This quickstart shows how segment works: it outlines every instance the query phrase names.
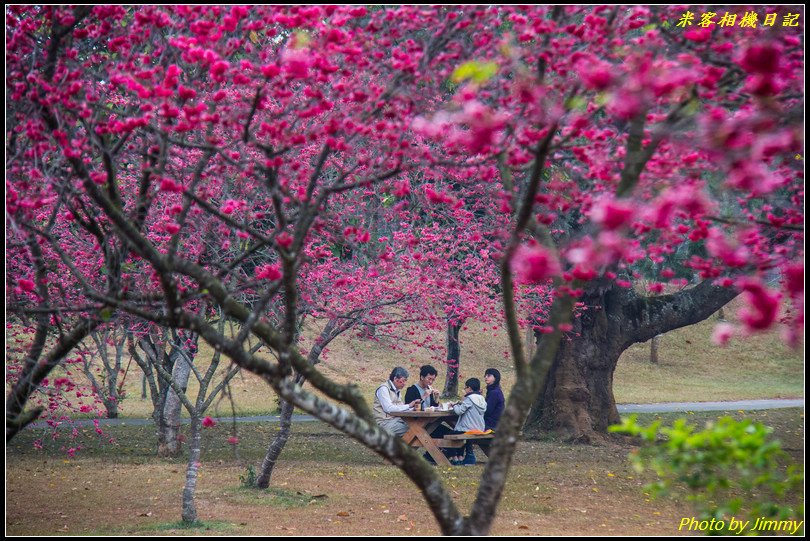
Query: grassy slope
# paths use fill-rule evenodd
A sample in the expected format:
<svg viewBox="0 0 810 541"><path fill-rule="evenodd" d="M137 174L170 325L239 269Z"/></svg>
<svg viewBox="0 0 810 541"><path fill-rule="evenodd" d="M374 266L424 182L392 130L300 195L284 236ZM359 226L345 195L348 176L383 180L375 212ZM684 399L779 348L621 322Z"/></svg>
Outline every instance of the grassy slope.
<svg viewBox="0 0 810 541"><path fill-rule="evenodd" d="M713 317L702 323L666 334L660 340L658 365L649 363L649 343L636 345L627 350L620 360L614 378L614 392L618 403L646 403L672 401L693 401L803 397L804 347L793 351L784 345L777 330L743 339L734 339L726 349L714 346L709 339L717 319ZM430 341L440 346L438 356L424 347L413 347L395 351L386 340L377 341L361 338L350 332L336 339L326 351L319 369L339 382L354 382L370 401L375 389L385 379L393 366L404 366L411 371L411 382L415 381L421 364L430 363L439 369L438 388L444 384L445 369L441 362L444 351L444 332L437 331L430 335ZM472 376L482 379L485 368L496 367L502 372L504 390L510 389L514 381L514 371L508 356L508 346L505 331L471 321L461 332L461 381ZM276 396L261 379L245 372L234 379L231 388L238 415L270 414L278 409ZM127 396L122 405L122 416L147 417L151 413L151 402L140 399L140 372L133 362L126 380ZM212 408L211 414L226 416L231 414L231 403L224 398ZM204 366L212 351L203 343L197 360ZM196 383L192 377L189 388L192 396L196 396ZM736 310L733 304L725 310L731 318ZM314 330L304 335L314 337Z"/></svg>

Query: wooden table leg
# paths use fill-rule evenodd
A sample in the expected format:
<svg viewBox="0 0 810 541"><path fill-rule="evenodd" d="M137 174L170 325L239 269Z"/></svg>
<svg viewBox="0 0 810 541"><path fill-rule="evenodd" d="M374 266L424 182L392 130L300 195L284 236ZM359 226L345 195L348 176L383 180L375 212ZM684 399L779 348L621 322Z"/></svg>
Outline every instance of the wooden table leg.
<svg viewBox="0 0 810 541"><path fill-rule="evenodd" d="M417 439L417 436L413 429L413 425L409 425L409 429L402 437L402 438L406 444L412 446L414 441Z"/></svg>
<svg viewBox="0 0 810 541"><path fill-rule="evenodd" d="M448 459L436 445L433 439L425 429L423 425L414 423L409 432L413 432L417 439L437 464L448 466L451 465Z"/></svg>
<svg viewBox="0 0 810 541"><path fill-rule="evenodd" d="M420 439L420 441L429 454L434 460L437 464L447 466L451 466L451 463L441 450L436 446L432 438L428 435L424 440Z"/></svg>

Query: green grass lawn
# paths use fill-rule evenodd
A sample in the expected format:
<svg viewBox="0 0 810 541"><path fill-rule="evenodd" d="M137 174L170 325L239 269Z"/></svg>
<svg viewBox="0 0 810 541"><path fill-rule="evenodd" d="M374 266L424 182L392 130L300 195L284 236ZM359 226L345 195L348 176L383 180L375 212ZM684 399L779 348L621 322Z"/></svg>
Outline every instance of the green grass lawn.
<svg viewBox="0 0 810 541"><path fill-rule="evenodd" d="M633 345L621 356L614 377L614 392L618 403L650 403L668 401L706 401L804 397L804 363L803 348L792 350L784 344L777 331L732 340L724 349L713 345L710 339L716 320L712 319L668 333L659 339L658 364L650 364L650 343Z"/></svg>

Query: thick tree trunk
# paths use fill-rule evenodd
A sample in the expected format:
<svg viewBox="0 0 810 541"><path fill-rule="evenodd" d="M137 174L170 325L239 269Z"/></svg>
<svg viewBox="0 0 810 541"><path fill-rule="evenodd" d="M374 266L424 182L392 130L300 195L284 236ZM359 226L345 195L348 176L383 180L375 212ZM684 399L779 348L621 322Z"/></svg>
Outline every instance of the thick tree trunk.
<svg viewBox="0 0 810 541"><path fill-rule="evenodd" d="M458 396L458 376L460 364L460 349L459 334L463 321L456 318L449 318L447 326L447 370L444 389L442 395L445 399Z"/></svg>
<svg viewBox="0 0 810 541"><path fill-rule="evenodd" d="M290 436L292 423L291 421L294 408L294 404L282 399L280 402L281 407L280 418L280 429L275 435L271 443L268 448L260 469L260 474L257 480L257 487L263 489L268 488L274 467Z"/></svg>
<svg viewBox="0 0 810 541"><path fill-rule="evenodd" d="M571 441L591 442L603 440L608 426L620 421L612 388L614 372L621 353L634 343L643 343L663 333L704 320L738 294L735 290L713 286L706 281L693 288L676 294L647 298L638 296L632 289L620 288L610 281L593 282L579 300L587 307L574 321L574 328L558 351L545 386L538 394L524 426L524 433L531 438L545 431L552 431Z"/></svg>
<svg viewBox="0 0 810 541"><path fill-rule="evenodd" d="M197 483L201 452L201 432L202 424L198 415L191 418L191 441L189 457L187 465L186 480L182 496L182 521L187 524L191 524L197 522L198 518L194 497Z"/></svg>
<svg viewBox="0 0 810 541"><path fill-rule="evenodd" d="M103 402L106 412L106 417L109 419L117 419L119 414L118 409L118 402L114 400L110 399L104 399Z"/></svg>
<svg viewBox="0 0 810 541"><path fill-rule="evenodd" d="M598 437L596 432L603 432L607 426L619 420L618 413L613 397L612 386L613 373L618 357L615 346L611 348L608 322L603 309L592 308L575 320L574 337L562 341L547 379L545 388L540 391L539 399L532 407L523 432L533 436L539 431L553 430L566 439L587 442ZM593 307L595 299L583 300L587 306Z"/></svg>

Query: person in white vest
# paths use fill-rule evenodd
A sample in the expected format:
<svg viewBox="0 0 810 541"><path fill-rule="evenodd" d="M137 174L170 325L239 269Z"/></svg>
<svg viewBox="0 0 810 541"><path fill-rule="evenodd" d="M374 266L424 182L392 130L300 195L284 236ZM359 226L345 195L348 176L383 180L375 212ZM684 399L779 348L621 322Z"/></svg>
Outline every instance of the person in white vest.
<svg viewBox="0 0 810 541"><path fill-rule="evenodd" d="M407 370L401 367L397 367L392 370L388 380L376 390L373 411L375 420L380 427L396 436L403 436L408 430L408 424L401 418L391 416L390 413L406 411L413 408L421 399L415 400L407 404L402 402L400 391L405 387L409 374Z"/></svg>

